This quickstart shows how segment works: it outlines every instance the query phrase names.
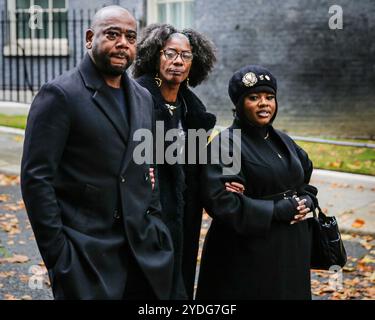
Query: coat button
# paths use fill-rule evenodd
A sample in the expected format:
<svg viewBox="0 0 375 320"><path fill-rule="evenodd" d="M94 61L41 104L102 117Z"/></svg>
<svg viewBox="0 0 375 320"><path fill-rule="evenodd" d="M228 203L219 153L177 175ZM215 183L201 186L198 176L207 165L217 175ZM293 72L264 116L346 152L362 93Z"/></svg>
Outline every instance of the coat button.
<svg viewBox="0 0 375 320"><path fill-rule="evenodd" d="M114 213L113 217L116 219L120 219L120 215L118 210L115 210Z"/></svg>
<svg viewBox="0 0 375 320"><path fill-rule="evenodd" d="M124 176L120 176L120 179L121 183L125 183L125 177Z"/></svg>

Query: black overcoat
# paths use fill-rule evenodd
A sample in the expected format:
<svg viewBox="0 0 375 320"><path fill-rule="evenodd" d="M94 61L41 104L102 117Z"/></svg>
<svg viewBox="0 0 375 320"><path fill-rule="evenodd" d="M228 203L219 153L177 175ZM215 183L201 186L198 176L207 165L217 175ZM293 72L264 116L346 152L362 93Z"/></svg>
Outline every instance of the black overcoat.
<svg viewBox="0 0 375 320"><path fill-rule="evenodd" d="M242 127L238 120L215 139L229 138L229 148L240 145L233 139L234 129L241 129L241 170L238 174L223 175L224 163L216 164L212 163L205 166L202 172L202 188L204 195L206 211L214 218L205 240L197 292L197 299L311 299L310 278L310 252L311 248L310 231L307 221L291 225L273 220L274 200L267 200L263 198L289 190L296 190L300 196L309 180L312 172L312 164L305 152L286 134L269 127L270 135L282 145L287 156L287 168L277 171L274 164L279 158L265 143L263 137L256 136L253 131ZM224 182L235 181L243 183L246 189L244 195L225 191ZM220 160L213 153L211 143L209 147L213 159Z"/></svg>
<svg viewBox="0 0 375 320"><path fill-rule="evenodd" d="M169 231L158 215L160 211L157 189L153 192L149 177L149 164L136 165L133 158L133 152L138 143L131 138L138 128L153 130L153 102L150 93L124 73L122 77L129 117L128 122L124 117L119 105L109 92L106 84L87 54L79 66L48 83L42 87L31 106L26 129L21 175L22 194L41 254L48 269L55 299L123 299L127 275L127 266L129 255L133 255L159 298L167 300L170 296L173 266L173 248Z"/></svg>
<svg viewBox="0 0 375 320"><path fill-rule="evenodd" d="M158 165L158 173L160 189L160 197L162 208L162 215L163 219L171 231L175 252L175 261L174 282L172 298L177 299L182 299L187 297L192 299L193 295L195 274L203 207L201 199L200 178L200 165L198 164L199 152L197 147L195 158L197 164L175 165L164 164ZM209 132L214 126L217 118L212 114L207 112L204 105L201 101L186 85L182 84L179 91L180 99L182 99L186 108L183 113L183 122L184 130L195 129L203 129ZM165 105L165 102L161 94L160 89L156 86L154 78L150 75L145 75L136 79L137 82L149 90L153 97L155 102L155 115L156 121L164 121L164 131L171 129L171 116ZM189 136L187 136L186 142L188 144ZM165 147L169 146L166 142Z"/></svg>

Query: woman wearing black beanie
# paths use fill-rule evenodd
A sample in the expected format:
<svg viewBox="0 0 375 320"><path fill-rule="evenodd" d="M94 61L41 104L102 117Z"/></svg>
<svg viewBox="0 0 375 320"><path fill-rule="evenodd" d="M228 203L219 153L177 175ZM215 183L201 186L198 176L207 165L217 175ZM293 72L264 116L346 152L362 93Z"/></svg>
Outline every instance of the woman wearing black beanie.
<svg viewBox="0 0 375 320"><path fill-rule="evenodd" d="M229 83L229 95L236 109L233 125L222 132L216 139L221 139L225 136L229 136L229 146L235 154L236 129L240 130L241 134L239 139L241 168L239 173L223 175L224 164L220 161L219 156L226 144L215 144L221 146L220 152L209 146L209 153L214 161L204 167L201 181L204 192L205 207L213 220L205 241L202 258L196 299L311 299L310 272L310 230L305 216L313 210L313 201L304 190L307 188L313 168L307 154L286 134L274 129L272 125L277 113L277 83L275 77L266 69L259 66L249 65L235 72ZM222 185L228 181L237 181L245 186L245 193L224 193Z"/></svg>

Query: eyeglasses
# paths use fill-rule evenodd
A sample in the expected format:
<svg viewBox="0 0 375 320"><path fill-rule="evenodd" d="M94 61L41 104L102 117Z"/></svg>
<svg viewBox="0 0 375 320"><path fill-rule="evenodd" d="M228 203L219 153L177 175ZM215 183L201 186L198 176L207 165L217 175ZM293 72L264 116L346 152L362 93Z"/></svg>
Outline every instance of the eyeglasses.
<svg viewBox="0 0 375 320"><path fill-rule="evenodd" d="M183 51L179 53L175 50L171 49L167 49L163 50L160 50L160 52L164 54L165 58L168 60L174 61L179 55L184 62L189 62L193 60L193 55L191 52L187 51Z"/></svg>

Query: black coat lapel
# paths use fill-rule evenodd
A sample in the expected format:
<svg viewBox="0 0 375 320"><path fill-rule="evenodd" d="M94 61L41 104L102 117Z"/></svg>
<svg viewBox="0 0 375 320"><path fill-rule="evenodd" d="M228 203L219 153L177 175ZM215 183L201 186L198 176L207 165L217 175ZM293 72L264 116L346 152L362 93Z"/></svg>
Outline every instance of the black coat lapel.
<svg viewBox="0 0 375 320"><path fill-rule="evenodd" d="M125 156L122 167L122 172L124 172L132 158L134 149L136 144L133 138L134 132L141 127L142 120L144 115L142 111L144 102L142 100L142 96L136 93L138 92L128 75L125 73L123 76L123 82L125 91L125 95L127 99L127 105L129 113L129 128L130 126L129 135L129 140Z"/></svg>
<svg viewBox="0 0 375 320"><path fill-rule="evenodd" d="M120 136L123 140L126 145L128 138L127 132L128 130L126 123L126 120L121 112L120 107L117 102L109 91L106 84L104 80L100 74L97 70L94 64L87 53L84 58L79 67L79 70L84 81L87 87L94 90L93 99L95 103L99 108L105 115L112 124Z"/></svg>

